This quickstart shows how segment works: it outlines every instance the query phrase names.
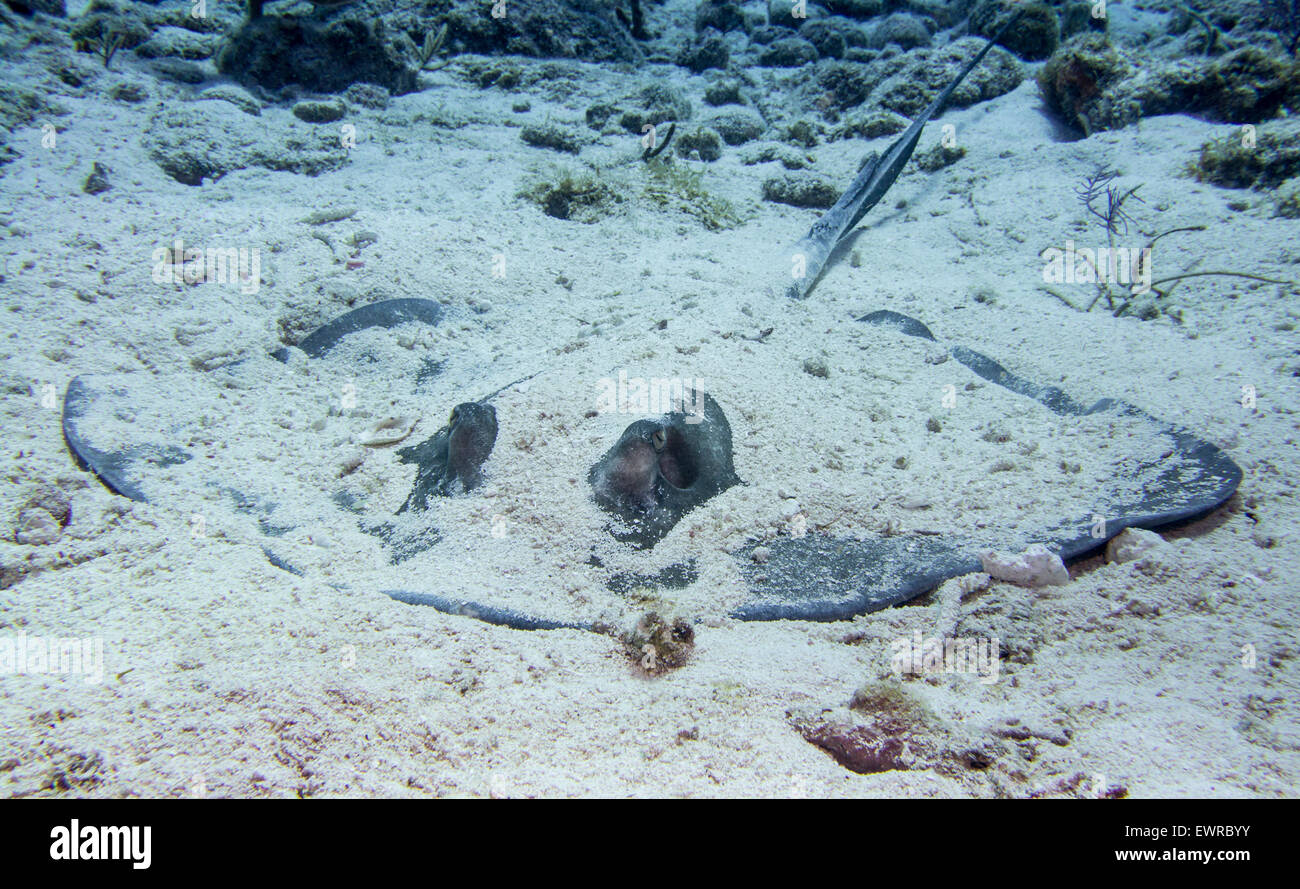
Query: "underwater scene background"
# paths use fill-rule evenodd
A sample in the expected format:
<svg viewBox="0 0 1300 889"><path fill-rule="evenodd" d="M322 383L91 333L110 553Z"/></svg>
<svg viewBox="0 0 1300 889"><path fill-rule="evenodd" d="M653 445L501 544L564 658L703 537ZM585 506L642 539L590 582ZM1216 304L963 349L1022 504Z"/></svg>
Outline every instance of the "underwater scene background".
<svg viewBox="0 0 1300 889"><path fill-rule="evenodd" d="M1300 301L1300 9L1293 0L248 0L0 0L0 470L0 794L9 797L629 796L896 797L1289 797L1300 788L1297 453Z"/></svg>

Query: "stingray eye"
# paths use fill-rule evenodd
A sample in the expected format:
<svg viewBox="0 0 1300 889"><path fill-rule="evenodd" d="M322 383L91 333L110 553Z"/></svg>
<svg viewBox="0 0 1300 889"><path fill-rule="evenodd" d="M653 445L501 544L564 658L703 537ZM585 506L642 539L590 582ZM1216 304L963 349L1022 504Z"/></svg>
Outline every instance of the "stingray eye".
<svg viewBox="0 0 1300 889"><path fill-rule="evenodd" d="M655 451L662 451L666 445L666 432L662 429L656 429L652 436L652 441Z"/></svg>
<svg viewBox="0 0 1300 889"><path fill-rule="evenodd" d="M451 412L448 423L449 426L454 426L458 420L459 414L459 407L454 407Z"/></svg>

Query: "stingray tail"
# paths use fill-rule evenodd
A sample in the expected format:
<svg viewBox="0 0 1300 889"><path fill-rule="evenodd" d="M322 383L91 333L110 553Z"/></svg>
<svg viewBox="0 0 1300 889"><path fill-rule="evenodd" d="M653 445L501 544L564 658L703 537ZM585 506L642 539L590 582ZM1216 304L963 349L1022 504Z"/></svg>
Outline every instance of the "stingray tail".
<svg viewBox="0 0 1300 889"><path fill-rule="evenodd" d="M794 267L803 274L794 274L785 292L791 298L803 298L816 280L831 252L884 196L896 180L915 150L925 125L943 110L954 91L1020 17L1021 12L1017 11L890 147L883 157L870 157L837 202L790 251L797 260Z"/></svg>

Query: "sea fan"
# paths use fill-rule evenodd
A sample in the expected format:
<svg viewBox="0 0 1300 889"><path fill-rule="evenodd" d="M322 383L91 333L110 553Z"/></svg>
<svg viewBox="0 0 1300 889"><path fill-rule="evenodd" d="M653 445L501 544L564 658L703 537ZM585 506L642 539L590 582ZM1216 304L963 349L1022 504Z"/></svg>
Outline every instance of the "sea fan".
<svg viewBox="0 0 1300 889"><path fill-rule="evenodd" d="M1111 235L1127 234L1128 226L1132 221L1123 204L1131 198L1141 203L1143 200L1135 194L1141 186L1136 186L1126 191L1113 184L1119 176L1118 172L1101 169L1086 178L1084 184L1076 189L1076 194L1089 212L1099 220ZM1105 209L1100 209L1093 204L1105 198Z"/></svg>

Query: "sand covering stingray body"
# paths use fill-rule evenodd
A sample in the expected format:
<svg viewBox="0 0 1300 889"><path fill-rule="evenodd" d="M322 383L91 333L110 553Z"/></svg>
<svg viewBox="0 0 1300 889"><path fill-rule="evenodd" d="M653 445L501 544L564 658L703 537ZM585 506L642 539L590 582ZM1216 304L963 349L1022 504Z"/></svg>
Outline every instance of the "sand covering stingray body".
<svg viewBox="0 0 1300 889"><path fill-rule="evenodd" d="M403 410L443 413L454 397L434 395L438 378L417 383L427 359L396 343L436 317L431 312L391 327L353 325L317 357L285 365L268 356L179 383L144 374L85 375L72 380L65 397L63 427L72 454L118 494L174 509L177 534L193 535L197 519L215 544L252 543L281 569L350 589L526 629L618 625L653 601L701 617L729 615L743 620L841 619L911 599L952 576L979 570L981 551L1046 543L1067 559L1095 549L1126 526L1156 527L1206 513L1232 495L1241 471L1214 446L1117 401L1083 405L1057 388L1033 384L971 349L951 345L948 353L965 368L960 391L991 385L979 397L1019 424L1045 428L1043 461L1104 455L1076 482L1064 476L1053 489L1028 493L1022 523L980 527L978 501L1004 496L1014 474L933 480L932 500L948 489L971 491L966 503L934 508L923 533L870 534L873 506L863 488L830 493L839 509L857 513L841 534L817 529L817 523L764 526L752 489L774 482L742 467L737 475L718 435L670 437L691 427L672 414L628 422L618 414L591 420L590 436L557 440L546 446L495 448L481 466L480 484L442 496L448 457L436 444L450 433L453 421L426 441L434 460L411 459L422 447L371 449L361 470L340 470L356 436L375 418L362 408L338 409L338 394L351 380L359 392L374 390ZM677 505L667 528L653 520L626 543L610 532L617 511L585 483L632 443L654 441L657 431L677 462L654 475L683 492L704 477L706 486L681 503L674 492L658 504ZM508 388L496 396L505 439L522 440L541 411L582 418L590 396L542 375L529 387ZM872 353L898 364L912 356L920 386L934 391L953 372L930 367L910 343L934 339L919 320L879 311L860 319ZM725 422L726 392L708 402L716 422ZM973 425L954 446L997 448L975 438ZM391 321L391 307L381 303L357 311ZM977 465L981 457L957 454L951 465ZM1097 514L1105 516L1105 535L1094 534ZM402 508L424 494L425 508Z"/></svg>

